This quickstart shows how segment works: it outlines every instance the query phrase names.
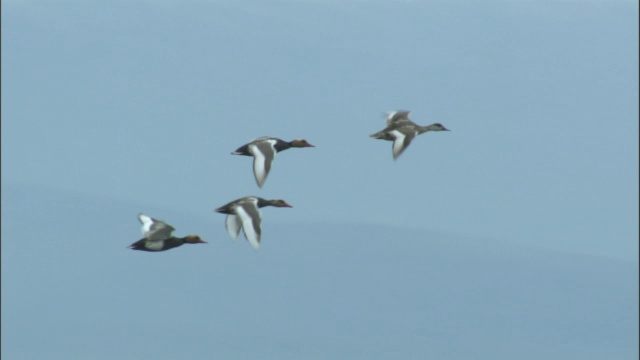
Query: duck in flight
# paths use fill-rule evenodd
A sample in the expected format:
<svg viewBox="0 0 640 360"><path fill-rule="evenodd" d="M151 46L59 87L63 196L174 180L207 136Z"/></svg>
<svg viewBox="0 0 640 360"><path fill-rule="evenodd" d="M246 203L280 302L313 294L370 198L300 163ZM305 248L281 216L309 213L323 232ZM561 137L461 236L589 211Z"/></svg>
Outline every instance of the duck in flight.
<svg viewBox="0 0 640 360"><path fill-rule="evenodd" d="M283 151L293 147L294 148L315 147L304 139L296 139L289 142L284 141L278 138L266 136L256 139L240 147L230 154L237 155L254 156L253 166L253 170L256 181L259 187L262 187L269 173L274 158L277 152Z"/></svg>
<svg viewBox="0 0 640 360"><path fill-rule="evenodd" d="M394 160L396 160L410 144L411 142L416 136L429 131L449 131L441 123L436 123L426 126L420 126L411 121L408 116L411 111L397 111L388 113L386 122L387 126L386 128L369 136L372 138L393 141L392 150Z"/></svg>
<svg viewBox="0 0 640 360"><path fill-rule="evenodd" d="M186 243L192 244L205 243L198 235L190 235L180 238L172 236L172 233L175 229L170 225L160 220L155 219L141 213L137 216L142 225L142 231L144 238L136 242L128 247L134 250L138 250L155 252L168 250L182 245Z"/></svg>
<svg viewBox="0 0 640 360"><path fill-rule="evenodd" d="M245 237L256 250L260 248L261 228L261 214L259 209L266 206L283 207L293 207L283 200L268 200L254 196L247 196L228 203L214 210L220 213L227 214L225 225L230 236L235 240L238 236L241 228Z"/></svg>

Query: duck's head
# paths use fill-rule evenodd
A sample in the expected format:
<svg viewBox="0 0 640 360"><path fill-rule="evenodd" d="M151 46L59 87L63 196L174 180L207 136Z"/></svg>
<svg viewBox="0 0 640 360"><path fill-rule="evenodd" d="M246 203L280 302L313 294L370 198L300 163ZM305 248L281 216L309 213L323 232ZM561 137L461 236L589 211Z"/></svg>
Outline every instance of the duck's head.
<svg viewBox="0 0 640 360"><path fill-rule="evenodd" d="M202 240L199 236L195 235L190 235L186 237L185 238L185 243L195 244L200 243L207 243L206 241Z"/></svg>
<svg viewBox="0 0 640 360"><path fill-rule="evenodd" d="M270 205L276 207L287 207L291 208L293 207L284 201L284 200L279 199L277 200L271 200Z"/></svg>
<svg viewBox="0 0 640 360"><path fill-rule="evenodd" d="M315 146L311 144L304 139L296 139L290 142L290 143L292 147L296 147L300 148L305 147L315 147Z"/></svg>
<svg viewBox="0 0 640 360"><path fill-rule="evenodd" d="M438 123L435 123L431 125L432 129L430 130L435 131L450 131L450 130L445 128L442 124Z"/></svg>

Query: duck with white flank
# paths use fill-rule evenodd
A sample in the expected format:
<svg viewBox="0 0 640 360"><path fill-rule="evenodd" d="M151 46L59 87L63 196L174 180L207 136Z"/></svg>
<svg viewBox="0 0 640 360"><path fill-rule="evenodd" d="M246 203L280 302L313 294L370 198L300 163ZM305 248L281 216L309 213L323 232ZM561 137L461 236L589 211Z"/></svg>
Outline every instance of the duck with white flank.
<svg viewBox="0 0 640 360"><path fill-rule="evenodd" d="M191 235L181 238L172 236L172 233L175 229L170 225L162 221L152 218L141 213L137 216L142 225L142 231L144 238L136 242L128 247L134 250L138 250L155 252L168 250L182 245L186 243L192 244L203 243L207 242L202 240L196 235Z"/></svg>
<svg viewBox="0 0 640 360"><path fill-rule="evenodd" d="M387 120L387 127L384 129L374 134L370 135L371 138L393 141L392 150L394 160L398 158L409 145L415 136L430 131L449 131L441 123L436 123L426 126L417 125L408 118L410 111L396 111L388 113Z"/></svg>
<svg viewBox="0 0 640 360"><path fill-rule="evenodd" d="M259 208L267 206L282 207L293 207L283 200L266 200L262 198L254 196L248 196L233 201L225 205L214 210L219 213L228 214L226 220L226 228L230 236L235 240L238 237L241 227L246 238L257 251L260 245L261 229L261 216Z"/></svg>
<svg viewBox="0 0 640 360"><path fill-rule="evenodd" d="M282 140L278 138L265 136L256 139L249 143L242 146L232 153L234 155L254 156L253 169L256 181L259 187L262 187L270 171L271 165L276 153L293 147L297 148L310 147L315 147L303 139L298 139L288 142Z"/></svg>

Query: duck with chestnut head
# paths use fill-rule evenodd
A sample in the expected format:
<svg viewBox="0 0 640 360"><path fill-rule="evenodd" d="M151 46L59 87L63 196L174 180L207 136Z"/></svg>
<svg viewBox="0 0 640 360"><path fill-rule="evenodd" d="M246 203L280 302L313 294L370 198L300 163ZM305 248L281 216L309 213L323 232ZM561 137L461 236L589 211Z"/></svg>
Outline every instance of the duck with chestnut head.
<svg viewBox="0 0 640 360"><path fill-rule="evenodd" d="M275 137L264 136L256 139L240 147L235 151L230 154L235 155L254 156L253 170L256 181L259 187L262 187L269 173L273 161L275 157L276 153L292 148L316 147L303 139L296 139L288 142Z"/></svg>
<svg viewBox="0 0 640 360"><path fill-rule="evenodd" d="M261 230L261 215L260 208L268 206L279 207L293 207L283 200L268 200L255 196L249 196L240 198L226 204L214 210L220 213L227 214L225 225L230 236L236 240L242 228L245 237L256 250L260 248Z"/></svg>
<svg viewBox="0 0 640 360"><path fill-rule="evenodd" d="M190 235L181 238L172 236L172 233L175 229L170 225L160 220L155 219L141 213L137 216L142 225L142 231L144 238L130 245L129 248L136 250L155 252L168 250L182 245L187 243L192 244L207 243L196 235Z"/></svg>

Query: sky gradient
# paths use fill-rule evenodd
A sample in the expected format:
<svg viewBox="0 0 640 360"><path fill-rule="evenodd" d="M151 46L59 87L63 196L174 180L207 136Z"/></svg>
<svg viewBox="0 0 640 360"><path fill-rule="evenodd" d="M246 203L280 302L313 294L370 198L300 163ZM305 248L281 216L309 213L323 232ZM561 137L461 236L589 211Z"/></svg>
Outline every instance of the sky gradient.
<svg viewBox="0 0 640 360"><path fill-rule="evenodd" d="M315 358L468 358L471 350L485 343L482 354L507 359L536 343L544 358L596 357L621 348L620 358L637 357L638 172L638 2L629 1L298 1L215 1L51 2L9 0L2 3L2 326L13 331L1 352L15 358L69 358L66 346L78 346L84 356L97 352L108 358L174 358L181 355L207 359L213 353L225 358L255 358L258 349L269 358L310 358L311 341L297 337L320 321L327 346L318 346ZM293 209L264 209L262 248L257 254L242 238L233 244L224 228L224 217L211 210L246 194L285 199ZM266 134L288 140L304 138L317 147L278 153L263 189L256 187L249 158L230 155L237 147ZM173 224L177 235L199 234L209 245L188 245L160 254L146 254L125 249L140 237L139 211ZM424 126L438 121L452 131L419 135L397 161L392 160L391 144L367 136L384 128L384 111L410 109L413 121ZM547 314L564 326L541 322L518 334L493 322L483 343L482 311L516 327L526 327L517 307L501 313L496 303L506 292L539 315ZM192 328L197 336L180 335L180 347L135 352L136 344L169 337L145 331ZM6 344L28 344L30 331L42 320L43 349L10 347ZM392 274L377 287L364 270L381 266ZM321 303L328 292L353 304L338 311ZM470 274L495 260L496 264L476 283L452 270ZM525 301L527 290L516 286L531 277L541 298ZM573 314L570 299L588 297L589 288L600 294ZM280 302L296 292L305 303L297 313ZM434 286L439 290L434 312L419 310ZM558 337L576 336L566 348L543 334L558 328ZM337 343L329 319L344 319L339 335L354 337ZM409 319L412 312L426 324L399 322L388 308L404 308L398 318ZM513 347L495 351L499 335L514 334ZM98 344L105 337L129 350L116 354ZM476 309L467 328L456 308ZM589 349L601 326L611 339ZM231 327L217 352L205 346ZM451 270L440 280L428 277L440 267ZM377 347L377 337L392 339L397 346ZM279 325L278 316L297 324L292 329ZM489 308L471 306L477 293ZM113 336L125 323L132 318L129 332ZM635 334L634 338L616 343L616 334ZM449 318L457 325L438 334ZM380 304L362 305L382 293ZM107 309L91 315L88 305ZM351 325L345 320L352 311L358 316ZM393 297L394 289L415 298ZM581 335L568 330L574 325L585 329ZM372 327L396 332L366 333ZM319 287L303 284L305 274ZM500 273L514 273L501 283ZM612 313L617 303L626 313ZM256 348L236 350L256 341ZM410 291L422 275L426 281ZM58 336L56 325L69 330Z"/></svg>

